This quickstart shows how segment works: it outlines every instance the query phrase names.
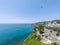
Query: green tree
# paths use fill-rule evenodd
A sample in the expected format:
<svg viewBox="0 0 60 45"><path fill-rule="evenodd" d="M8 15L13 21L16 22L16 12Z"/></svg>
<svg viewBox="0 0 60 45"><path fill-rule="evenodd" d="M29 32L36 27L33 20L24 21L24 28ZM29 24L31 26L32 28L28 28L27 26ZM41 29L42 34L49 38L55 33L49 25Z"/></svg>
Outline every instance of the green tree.
<svg viewBox="0 0 60 45"><path fill-rule="evenodd" d="M60 21L57 21L58 24L60 24Z"/></svg>
<svg viewBox="0 0 60 45"><path fill-rule="evenodd" d="M41 40L41 38L39 34L38 39L40 42Z"/></svg>
<svg viewBox="0 0 60 45"><path fill-rule="evenodd" d="M41 33L44 29L44 25L43 24L39 24L39 27L38 28Z"/></svg>
<svg viewBox="0 0 60 45"><path fill-rule="evenodd" d="M53 45L56 45L56 42L54 42Z"/></svg>
<svg viewBox="0 0 60 45"><path fill-rule="evenodd" d="M35 33L37 28L35 24L34 29L34 31Z"/></svg>
<svg viewBox="0 0 60 45"><path fill-rule="evenodd" d="M59 32L57 32L56 35L59 36Z"/></svg>

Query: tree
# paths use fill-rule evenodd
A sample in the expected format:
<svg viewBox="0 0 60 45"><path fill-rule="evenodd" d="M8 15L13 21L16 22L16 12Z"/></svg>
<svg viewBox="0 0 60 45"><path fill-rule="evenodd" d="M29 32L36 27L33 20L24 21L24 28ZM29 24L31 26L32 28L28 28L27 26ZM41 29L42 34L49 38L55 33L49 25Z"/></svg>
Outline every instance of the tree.
<svg viewBox="0 0 60 45"><path fill-rule="evenodd" d="M41 40L41 38L39 34L38 39L40 42Z"/></svg>
<svg viewBox="0 0 60 45"><path fill-rule="evenodd" d="M43 24L39 24L38 30L41 32L44 30L44 25Z"/></svg>
<svg viewBox="0 0 60 45"><path fill-rule="evenodd" d="M59 32L57 32L56 35L59 36Z"/></svg>
<svg viewBox="0 0 60 45"><path fill-rule="evenodd" d="M58 24L60 24L60 21L57 21Z"/></svg>
<svg viewBox="0 0 60 45"><path fill-rule="evenodd" d="M37 28L35 24L34 29L34 31L35 33Z"/></svg>
<svg viewBox="0 0 60 45"><path fill-rule="evenodd" d="M56 42L54 42L53 45L56 45Z"/></svg>

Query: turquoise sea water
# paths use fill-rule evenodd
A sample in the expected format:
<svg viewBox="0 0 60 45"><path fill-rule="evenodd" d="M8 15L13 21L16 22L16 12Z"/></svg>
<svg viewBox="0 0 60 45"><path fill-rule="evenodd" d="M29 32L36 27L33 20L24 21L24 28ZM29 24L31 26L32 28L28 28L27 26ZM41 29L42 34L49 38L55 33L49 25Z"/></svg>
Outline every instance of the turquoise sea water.
<svg viewBox="0 0 60 45"><path fill-rule="evenodd" d="M12 45L19 42L23 39L27 37L33 30L33 28L32 24L0 24L0 45Z"/></svg>

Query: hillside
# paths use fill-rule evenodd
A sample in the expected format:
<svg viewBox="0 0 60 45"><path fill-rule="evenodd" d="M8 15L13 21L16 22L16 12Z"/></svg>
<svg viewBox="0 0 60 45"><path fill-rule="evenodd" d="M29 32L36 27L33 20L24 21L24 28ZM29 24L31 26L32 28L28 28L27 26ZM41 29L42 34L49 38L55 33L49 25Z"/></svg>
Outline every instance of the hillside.
<svg viewBox="0 0 60 45"><path fill-rule="evenodd" d="M52 21L48 21L35 23L33 26L34 26L34 32L29 35L25 40L20 43L20 45L60 45L59 41L60 43L59 39L60 41L60 20L54 20Z"/></svg>
<svg viewBox="0 0 60 45"><path fill-rule="evenodd" d="M40 41L38 37L36 37L32 32L24 41L19 44L22 45L51 45L49 44L45 44L41 42Z"/></svg>

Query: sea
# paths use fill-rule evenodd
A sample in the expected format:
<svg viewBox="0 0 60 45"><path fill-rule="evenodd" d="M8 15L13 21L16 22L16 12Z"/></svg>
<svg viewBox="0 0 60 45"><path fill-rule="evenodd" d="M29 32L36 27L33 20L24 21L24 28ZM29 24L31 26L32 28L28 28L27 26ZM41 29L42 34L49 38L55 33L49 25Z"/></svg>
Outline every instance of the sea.
<svg viewBox="0 0 60 45"><path fill-rule="evenodd" d="M27 38L28 35L33 32L33 25L31 24L0 24L0 45L13 45L18 43L22 40L26 38Z"/></svg>

